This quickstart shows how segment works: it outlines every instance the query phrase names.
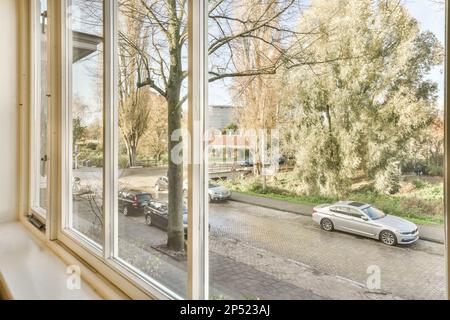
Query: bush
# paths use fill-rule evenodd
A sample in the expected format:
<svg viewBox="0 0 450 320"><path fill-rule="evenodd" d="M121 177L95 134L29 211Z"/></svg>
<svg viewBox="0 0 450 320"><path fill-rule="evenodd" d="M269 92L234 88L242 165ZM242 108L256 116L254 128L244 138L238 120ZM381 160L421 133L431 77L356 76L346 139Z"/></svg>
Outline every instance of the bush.
<svg viewBox="0 0 450 320"><path fill-rule="evenodd" d="M442 177L444 174L444 170L442 166L429 165L431 166L428 167L428 174L431 176L437 176Z"/></svg>
<svg viewBox="0 0 450 320"><path fill-rule="evenodd" d="M378 192L383 193L388 195L392 195L398 193L400 189L400 185L401 173L399 168L396 163L392 163L387 166L386 170L378 173L375 177L375 188Z"/></svg>
<svg viewBox="0 0 450 320"><path fill-rule="evenodd" d="M425 181L418 179L416 179L412 182L416 189L422 189L428 185L424 182Z"/></svg>
<svg viewBox="0 0 450 320"><path fill-rule="evenodd" d="M127 168L129 163L128 158L128 156L123 154L119 155L119 168L121 169L125 169Z"/></svg>
<svg viewBox="0 0 450 320"><path fill-rule="evenodd" d="M98 143L89 142L86 146L86 148L92 151L96 151L98 149L99 145Z"/></svg>

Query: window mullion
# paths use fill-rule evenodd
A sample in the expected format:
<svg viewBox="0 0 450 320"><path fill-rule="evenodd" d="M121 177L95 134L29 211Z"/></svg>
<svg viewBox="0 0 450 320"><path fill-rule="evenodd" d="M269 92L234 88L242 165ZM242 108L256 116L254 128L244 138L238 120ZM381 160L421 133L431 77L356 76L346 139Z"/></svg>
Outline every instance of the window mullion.
<svg viewBox="0 0 450 320"><path fill-rule="evenodd" d="M208 0L189 0L189 7L189 97L189 121L188 126L190 135L189 170L189 240L188 247L189 289L188 296L192 299L208 299L209 293L208 225L208 214L209 206L207 198L208 180L207 142L203 138L207 129L208 81Z"/></svg>
<svg viewBox="0 0 450 320"><path fill-rule="evenodd" d="M104 40L105 46L104 55L104 75L105 79L104 84L104 166L104 232L105 247L104 250L105 258L109 259L117 256L118 244L117 202L118 186L117 168L118 158L118 114L116 104L116 91L117 76L115 71L117 63L116 59L117 37L116 26L118 5L116 0L104 0Z"/></svg>

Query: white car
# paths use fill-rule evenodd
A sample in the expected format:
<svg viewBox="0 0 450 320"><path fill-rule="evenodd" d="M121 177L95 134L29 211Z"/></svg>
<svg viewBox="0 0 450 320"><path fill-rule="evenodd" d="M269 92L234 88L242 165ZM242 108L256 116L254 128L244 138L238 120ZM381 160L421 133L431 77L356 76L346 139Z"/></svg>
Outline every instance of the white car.
<svg viewBox="0 0 450 320"><path fill-rule="evenodd" d="M209 181L209 188L208 192L209 194L210 202L217 201L225 201L230 199L232 195L231 191L225 187L219 185L212 181Z"/></svg>
<svg viewBox="0 0 450 320"><path fill-rule="evenodd" d="M368 204L358 202L346 201L331 205L327 204L313 208L313 221L319 224L323 230L328 231L338 230L363 236L378 240L389 246L394 246L398 244L411 244L419 240L419 235L418 227L413 223L401 218L386 214L382 211Z"/></svg>

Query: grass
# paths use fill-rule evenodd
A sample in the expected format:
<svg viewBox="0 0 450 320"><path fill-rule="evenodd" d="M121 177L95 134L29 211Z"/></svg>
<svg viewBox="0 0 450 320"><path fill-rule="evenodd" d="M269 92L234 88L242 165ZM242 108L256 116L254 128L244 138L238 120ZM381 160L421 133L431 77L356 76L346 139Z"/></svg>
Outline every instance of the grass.
<svg viewBox="0 0 450 320"><path fill-rule="evenodd" d="M413 180L407 179L402 183L402 190L399 194L393 195L381 194L375 191L369 186L353 191L345 197L345 200L349 200L369 203L389 214L405 218L417 224L434 225L441 225L444 223L443 206L443 183L439 181L435 182L430 182L421 177ZM344 199L317 195L305 195L299 194L277 185L269 184L264 193L260 183L254 181L241 181L235 183L229 182L225 182L229 188L236 192L240 192L245 194L286 201L293 203L315 205L327 203L333 203Z"/></svg>

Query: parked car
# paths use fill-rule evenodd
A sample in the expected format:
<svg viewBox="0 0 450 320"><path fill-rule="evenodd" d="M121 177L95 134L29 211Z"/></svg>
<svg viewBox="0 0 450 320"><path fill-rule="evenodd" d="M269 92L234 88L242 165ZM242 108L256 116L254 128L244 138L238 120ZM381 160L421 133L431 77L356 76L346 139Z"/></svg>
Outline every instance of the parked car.
<svg viewBox="0 0 450 320"><path fill-rule="evenodd" d="M132 214L139 214L141 215L145 213L145 208L149 201L151 201L153 198L151 194L139 191L121 190L119 193L118 199L119 207L119 211L125 216Z"/></svg>
<svg viewBox="0 0 450 320"><path fill-rule="evenodd" d="M151 200L147 204L145 208L145 221L148 226L154 226L162 230L167 231L168 227L168 203L166 202ZM188 209L186 205L184 205L183 211L183 221L185 236L187 236L188 224Z"/></svg>
<svg viewBox="0 0 450 320"><path fill-rule="evenodd" d="M169 182L168 177L164 176L161 177L160 176L155 184L155 191L159 192L162 191L167 191L169 186ZM185 180L183 183L183 192L186 192L188 188L187 182Z"/></svg>
<svg viewBox="0 0 450 320"><path fill-rule="evenodd" d="M155 185L155 190L159 192L159 191L163 191L168 190L168 178L164 176L163 177L159 177Z"/></svg>
<svg viewBox="0 0 450 320"><path fill-rule="evenodd" d="M155 200L151 200L147 205L145 209L145 221L148 226L154 226L164 231L168 231L168 204L169 203ZM187 238L188 234L188 207L184 203L183 210L183 223L185 238ZM212 228L209 224L209 230Z"/></svg>
<svg viewBox="0 0 450 320"><path fill-rule="evenodd" d="M414 171L416 175L421 176L426 175L428 172L428 168L424 165L419 164L414 167Z"/></svg>
<svg viewBox="0 0 450 320"><path fill-rule="evenodd" d="M225 201L230 199L232 195L231 191L225 187L217 184L214 181L210 180L209 185L209 190L208 190L210 202L217 201Z"/></svg>
<svg viewBox="0 0 450 320"><path fill-rule="evenodd" d="M356 202L347 201L329 205L329 204L318 206L313 209L313 220L320 225L322 229L329 232L335 230L343 231L378 240L387 245L392 246L399 244L411 244L415 242L419 239L419 234L418 227L414 224L404 219L394 216L386 214L382 211L368 204Z"/></svg>
<svg viewBox="0 0 450 320"><path fill-rule="evenodd" d="M246 159L244 162L244 167L253 167L254 165L254 163L252 159Z"/></svg>

